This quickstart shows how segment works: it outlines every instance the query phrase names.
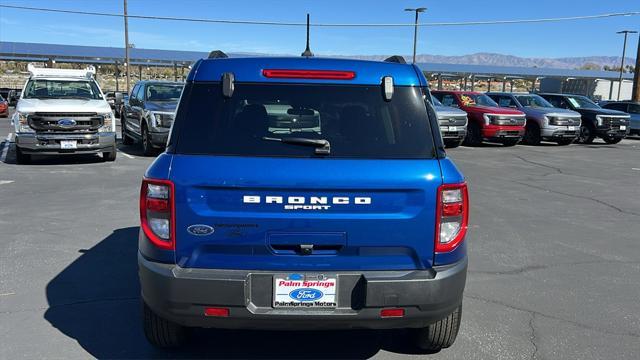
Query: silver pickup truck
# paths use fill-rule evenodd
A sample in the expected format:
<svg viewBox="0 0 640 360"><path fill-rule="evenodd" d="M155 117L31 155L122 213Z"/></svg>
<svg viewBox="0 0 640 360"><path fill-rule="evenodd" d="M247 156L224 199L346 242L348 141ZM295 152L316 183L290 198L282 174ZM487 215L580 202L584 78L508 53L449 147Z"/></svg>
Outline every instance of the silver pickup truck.
<svg viewBox="0 0 640 360"><path fill-rule="evenodd" d="M445 106L436 98L432 97L433 104L437 114L440 130L445 146L449 148L454 148L459 146L464 140L467 133L468 118L466 112L453 107Z"/></svg>
<svg viewBox="0 0 640 360"><path fill-rule="evenodd" d="M527 121L523 142L530 145L538 145L542 140L554 142L560 145L568 145L575 141L580 132L581 120L581 114L572 110L557 108L540 96L536 94L524 93L506 93L495 92L486 94L502 107L506 107L516 109L525 113Z"/></svg>
<svg viewBox="0 0 640 360"><path fill-rule="evenodd" d="M102 153L104 161L114 161L116 157L116 144L115 119L111 109L94 78L95 71L93 67L81 70L38 68L29 63L30 76L25 85L12 118L16 135L16 156L18 164L25 164L31 162L31 155L54 155L88 153Z"/></svg>

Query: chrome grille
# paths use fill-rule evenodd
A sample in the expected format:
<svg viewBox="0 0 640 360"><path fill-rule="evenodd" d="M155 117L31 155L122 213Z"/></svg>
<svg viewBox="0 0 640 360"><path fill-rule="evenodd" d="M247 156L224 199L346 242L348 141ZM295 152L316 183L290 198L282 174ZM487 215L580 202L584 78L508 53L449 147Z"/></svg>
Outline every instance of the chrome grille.
<svg viewBox="0 0 640 360"><path fill-rule="evenodd" d="M33 129L41 131L94 131L101 127L104 122L103 116L92 113L60 113L36 112L28 117L29 124ZM70 120L70 124L65 125L60 123L61 120Z"/></svg>
<svg viewBox="0 0 640 360"><path fill-rule="evenodd" d="M465 126L467 123L467 117L465 116L441 116L443 117L439 117L439 125L442 126Z"/></svg>

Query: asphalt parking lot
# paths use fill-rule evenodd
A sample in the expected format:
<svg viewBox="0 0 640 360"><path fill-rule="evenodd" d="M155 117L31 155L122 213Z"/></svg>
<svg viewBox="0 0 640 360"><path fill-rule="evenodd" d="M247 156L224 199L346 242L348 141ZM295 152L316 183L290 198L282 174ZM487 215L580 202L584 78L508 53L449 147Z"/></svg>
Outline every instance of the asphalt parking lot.
<svg viewBox="0 0 640 360"><path fill-rule="evenodd" d="M16 166L8 119L0 119L0 280L0 358L220 358L399 358L407 355L438 359L637 359L640 351L640 139L628 139L614 146L605 144L533 147L520 145L510 148L491 146L452 149L448 152L468 178L472 208L468 238L470 263L461 331L453 347L436 354L424 354L409 346L404 333L359 331L299 333L197 330L193 343L180 351L165 353L148 346L141 331L136 256L138 225L138 195L141 176L152 159L143 157L137 146L120 146L117 161L103 164L98 156L44 157L27 166Z"/></svg>

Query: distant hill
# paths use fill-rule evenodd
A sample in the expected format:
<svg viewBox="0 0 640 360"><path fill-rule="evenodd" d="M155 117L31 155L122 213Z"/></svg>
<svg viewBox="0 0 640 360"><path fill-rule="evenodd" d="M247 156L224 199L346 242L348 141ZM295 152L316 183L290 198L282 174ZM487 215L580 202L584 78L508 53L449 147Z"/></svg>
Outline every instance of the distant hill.
<svg viewBox="0 0 640 360"><path fill-rule="evenodd" d="M424 54L417 55L417 62L459 64L484 65L549 68L553 68L576 69L589 64L597 65L601 68L605 66L612 66L619 67L621 60L621 56L600 56L578 57L552 58L529 58L493 53L478 53L469 55L455 56L431 55ZM346 57L352 58L376 60L382 60L390 55L377 55L363 56L355 55ZM625 65L635 65L635 58L625 57ZM410 60L412 55L405 55L405 59Z"/></svg>

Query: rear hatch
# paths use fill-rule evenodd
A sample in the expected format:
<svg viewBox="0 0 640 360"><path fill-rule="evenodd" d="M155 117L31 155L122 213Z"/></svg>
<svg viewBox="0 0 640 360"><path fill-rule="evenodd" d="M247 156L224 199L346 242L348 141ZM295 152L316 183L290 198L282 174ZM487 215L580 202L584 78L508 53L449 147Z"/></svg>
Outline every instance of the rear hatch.
<svg viewBox="0 0 640 360"><path fill-rule="evenodd" d="M232 99L224 99L220 92L221 84L187 84L182 101L189 104L185 112L178 111L171 147L174 153L170 174L176 190L176 261L181 267L196 268L282 270L362 270L423 269L431 267L433 263L437 190L442 181L439 162L434 157L434 145L422 91L417 87L396 87L392 101L383 101L379 86L351 86L272 84L236 84ZM325 151L301 138L328 142L330 150ZM199 232L200 226L212 227L213 231Z"/></svg>

